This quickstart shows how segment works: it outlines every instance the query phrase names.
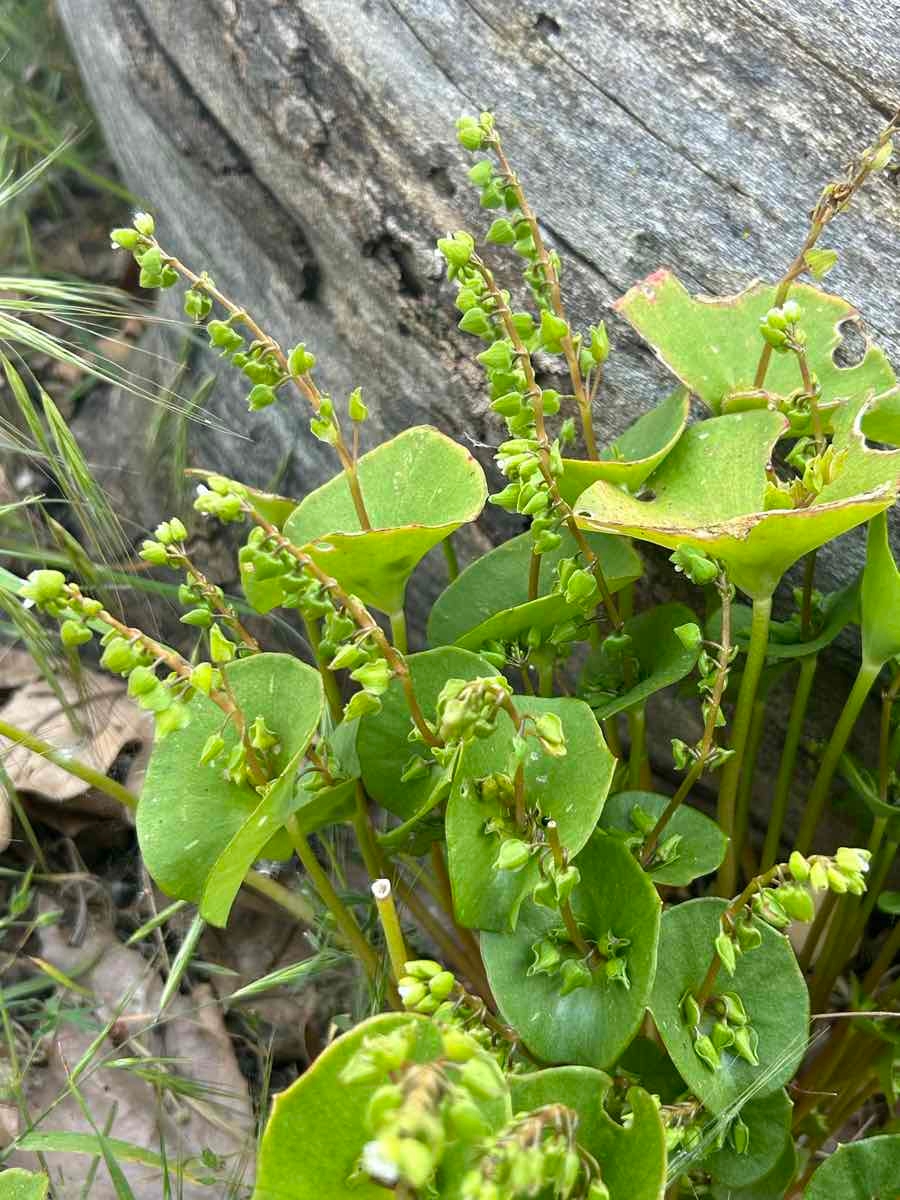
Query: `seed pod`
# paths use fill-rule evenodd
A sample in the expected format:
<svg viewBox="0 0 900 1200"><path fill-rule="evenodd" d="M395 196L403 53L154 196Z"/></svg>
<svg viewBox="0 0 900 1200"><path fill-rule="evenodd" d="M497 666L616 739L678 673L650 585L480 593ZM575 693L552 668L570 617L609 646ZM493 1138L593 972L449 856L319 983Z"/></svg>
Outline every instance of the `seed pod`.
<svg viewBox="0 0 900 1200"><path fill-rule="evenodd" d="M700 1035L694 1042L694 1052L711 1070L715 1071L719 1069L720 1063L719 1055L710 1037L706 1035Z"/></svg>
<svg viewBox="0 0 900 1200"><path fill-rule="evenodd" d="M515 871L521 869L529 862L532 852L532 847L527 843L519 839L509 838L502 842L499 852L494 864L495 869L506 871Z"/></svg>
<svg viewBox="0 0 900 1200"><path fill-rule="evenodd" d="M460 1072L460 1082L475 1098L484 1100L491 1099L502 1092L504 1085L503 1077L499 1067L492 1059L481 1055L471 1058L462 1065Z"/></svg>
<svg viewBox="0 0 900 1200"><path fill-rule="evenodd" d="M68 619L60 626L60 637L63 645L68 648L75 648L92 640L93 635L89 627L79 620L73 619Z"/></svg>

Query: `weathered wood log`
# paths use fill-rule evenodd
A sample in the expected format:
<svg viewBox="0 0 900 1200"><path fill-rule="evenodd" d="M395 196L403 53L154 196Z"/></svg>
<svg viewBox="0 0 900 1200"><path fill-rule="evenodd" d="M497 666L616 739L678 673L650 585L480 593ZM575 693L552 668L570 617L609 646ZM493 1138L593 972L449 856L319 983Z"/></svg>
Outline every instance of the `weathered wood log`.
<svg viewBox="0 0 900 1200"><path fill-rule="evenodd" d="M824 7L810 0L773 8L759 0L593 0L207 0L58 0L103 127L129 185L157 215L161 240L197 269L205 267L281 341L305 340L318 353L323 384L339 398L361 383L373 413L369 444L412 423L430 421L472 444L487 466L501 428L487 408L470 341L460 334L434 238L451 228L483 228L453 132L457 114L495 109L508 147L552 243L564 254L567 303L578 326L610 314L611 302L650 270L670 266L693 291L724 294L781 273L803 240L808 211L824 183L879 130L900 102L900 9L854 1ZM308 433L306 413L288 404L248 417L241 379L222 371L213 412L234 434L193 427L192 458L262 485L288 457L284 487L299 492L333 472L331 457ZM900 328L895 317L900 207L896 174L874 179L828 237L842 255L828 282L860 307L871 334L900 362ZM122 395L83 411L78 422L97 459L122 470L129 509L150 522L159 516L153 481L144 478L147 406ZM612 436L666 393L667 374L627 327L611 318L613 352L595 420L601 436ZM861 560L862 539L851 535L821 558L822 584L846 578ZM420 584L419 609L438 583L441 568ZM858 356L862 339L846 336L846 354Z"/></svg>

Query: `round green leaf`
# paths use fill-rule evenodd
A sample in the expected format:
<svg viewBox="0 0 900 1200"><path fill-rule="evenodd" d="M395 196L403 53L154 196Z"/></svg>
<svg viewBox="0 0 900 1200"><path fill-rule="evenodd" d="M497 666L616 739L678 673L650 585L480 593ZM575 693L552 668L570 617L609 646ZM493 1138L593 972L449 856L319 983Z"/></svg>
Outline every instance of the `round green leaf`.
<svg viewBox="0 0 900 1200"><path fill-rule="evenodd" d="M771 621L769 628L769 639L765 657L771 661L794 659L818 653L830 644L845 627L859 619L859 579L851 584L826 596L823 603L824 610L818 629L806 640L801 639L799 618L785 622ZM747 605L736 603L731 606L732 638L745 651L749 643L753 610ZM721 633L721 610L718 610L708 624L708 636L713 640L719 640Z"/></svg>
<svg viewBox="0 0 900 1200"><path fill-rule="evenodd" d="M674 632L681 625L697 621L693 611L681 603L669 603L645 610L625 622L623 632L632 638L632 651L638 662L636 681L628 688L622 677L621 669L610 655L608 644L604 643L592 650L583 668L578 687L579 694L589 702L598 720L603 720L643 703L653 694L681 680L691 672L698 658L699 650L685 647Z"/></svg>
<svg viewBox="0 0 900 1200"><path fill-rule="evenodd" d="M658 1095L663 1104L672 1104L685 1094L685 1085L664 1049L654 1039L639 1034L633 1039L616 1064L616 1073L629 1077L650 1093Z"/></svg>
<svg viewBox="0 0 900 1200"><path fill-rule="evenodd" d="M369 1100L380 1083L343 1081L340 1075L366 1039L386 1034L411 1021L417 1022L419 1036L414 1052L415 1061L431 1062L440 1054L440 1038L436 1024L404 1014L383 1014L365 1021L331 1044L293 1085L277 1096L260 1145L254 1200L346 1200L350 1196L364 1200L389 1200L396 1193L354 1175L366 1140L365 1116ZM440 1197L453 1197L472 1155L470 1150L450 1142L436 1183ZM512 1115L507 1092L480 1104L481 1111L495 1132L508 1122Z"/></svg>
<svg viewBox="0 0 900 1200"><path fill-rule="evenodd" d="M654 409L640 417L608 447L601 451L599 460L563 459L564 472L559 481L560 493L567 502L573 503L584 490L597 480L604 480L636 491L672 450L685 429L690 409L690 394L687 388L679 388Z"/></svg>
<svg viewBox="0 0 900 1200"><path fill-rule="evenodd" d="M221 729L228 753L238 738L233 725L209 699L198 693L190 703L191 724L154 745L138 808L137 831L142 854L152 877L167 894L177 898L200 902L208 874L229 843L264 800L253 788L229 783L215 766L202 765L199 760L206 739ZM292 776L320 720L325 702L319 672L289 655L265 653L233 662L224 669L237 702L249 724L259 715L281 741L276 763L282 776Z"/></svg>
<svg viewBox="0 0 900 1200"><path fill-rule="evenodd" d="M654 883L678 886L685 886L694 880L717 870L724 858L728 841L715 821L683 803L670 819L662 836L663 843L674 835L680 838L673 856L666 861L651 864L648 872ZM638 791L628 791L614 794L608 798L600 819L600 827L616 836L626 835L635 846L639 846L645 838L632 816L636 807L655 822L662 814L669 802L669 798L660 794Z"/></svg>
<svg viewBox="0 0 900 1200"><path fill-rule="evenodd" d="M362 531L343 472L305 497L286 521L283 532L295 545L304 547L318 564L365 603L390 614L401 611L407 580L425 553L464 523L476 519L483 507L487 493L483 470L465 448L429 426L411 428L359 458L358 476L372 530Z"/></svg>
<svg viewBox="0 0 900 1200"><path fill-rule="evenodd" d="M661 269L633 287L614 307L639 332L678 379L717 413L726 410L733 393L751 388L764 342L759 331L760 321L774 304L776 287L758 283L737 295L726 297L692 297L672 273ZM840 325L859 316L846 300L806 284L794 284L789 294L802 308L801 326L806 334L810 366L821 386L824 405L835 400L889 390L896 381L884 352L869 343L862 361L850 367L840 367L833 356L841 340ZM799 387L797 365L793 355L773 355L766 376L766 389L787 396Z"/></svg>
<svg viewBox="0 0 900 1200"><path fill-rule="evenodd" d="M45 1200L49 1189L49 1179L45 1174L35 1173L19 1168L6 1168L0 1176L0 1200Z"/></svg>
<svg viewBox="0 0 900 1200"><path fill-rule="evenodd" d="M656 890L623 843L601 833L592 839L575 861L582 877L571 898L573 911L589 942L599 940L610 934L630 942L623 954L627 963L629 985L608 979L602 968L594 969L592 983L562 996L559 975L527 974L533 960L532 946L563 924L559 913L529 901L522 905L515 933L482 933L482 953L491 988L503 1018L517 1030L528 1049L543 1061L575 1063L595 1067L611 1067L634 1036L644 1016L655 974L661 905Z"/></svg>
<svg viewBox="0 0 900 1200"><path fill-rule="evenodd" d="M834 483L827 486L808 507L794 509L765 510L766 470L776 441L788 432L788 420L777 412L762 409L713 418L690 426L648 482L653 498L639 500L607 482L597 481L580 496L575 506L578 523L584 528L624 534L670 548L691 544L724 563L731 581L753 599L769 597L788 568L805 554L876 515L893 503L900 474L900 465L882 464L877 452L857 448Z"/></svg>
<svg viewBox="0 0 900 1200"><path fill-rule="evenodd" d="M769 1173L754 1183L742 1188L735 1188L731 1185L714 1182L711 1195L713 1200L782 1200L796 1173L797 1167L797 1155L792 1139L788 1139L781 1156L776 1164ZM845 1200L836 1196L830 1200Z"/></svg>
<svg viewBox="0 0 900 1200"><path fill-rule="evenodd" d="M666 1180L666 1155L664 1130L658 1109L649 1094L641 1088L630 1088L627 1098L632 1110L632 1119L628 1128L613 1121L604 1108L604 1098L613 1081L605 1073L588 1067L567 1066L551 1068L530 1074L510 1076L510 1085L514 1112L524 1112L559 1103L578 1113L577 1141L599 1164L603 1181L609 1190L610 1200L658 1200Z"/></svg>
<svg viewBox="0 0 900 1200"><path fill-rule="evenodd" d="M382 698L382 711L360 720L357 744L362 779L368 793L378 804L406 821L427 810L427 800L448 773L435 765L424 778L401 782L401 776L409 760L414 755L424 760L428 757L427 747L421 742L410 742L411 720L402 687L395 678ZM410 655L407 660L417 700L426 718L435 719L437 699L445 683L452 678L471 679L497 676L496 669L471 652L451 646Z"/></svg>
<svg viewBox="0 0 900 1200"><path fill-rule="evenodd" d="M878 910L887 915L894 916L900 915L900 891L887 890L880 893L877 903Z"/></svg>
<svg viewBox="0 0 900 1200"><path fill-rule="evenodd" d="M508 716L501 712L497 730L489 737L477 739L465 747L449 799L446 817L448 859L456 916L464 926L492 930L514 930L522 899L532 890L540 875L536 857L518 871L494 869L500 842L498 836L485 832L487 819L506 815L499 803L480 800L473 782L495 772L514 774L514 728ZM547 756L531 738L525 764L525 790L528 807L539 809L543 817L556 819L561 842L572 857L584 846L595 827L611 783L615 761L588 706L577 700L517 696L513 700L520 713L537 716L550 712L561 718L568 752L562 757Z"/></svg>
<svg viewBox="0 0 900 1200"><path fill-rule="evenodd" d="M840 1146L815 1172L804 1194L804 1200L886 1200L893 1200L900 1185L900 1135L881 1135Z"/></svg>
<svg viewBox="0 0 900 1200"><path fill-rule="evenodd" d="M560 560L575 555L579 549L571 534L564 530L559 548L541 557L538 599L528 600L528 581L533 541L529 533L510 539L473 562L440 595L432 608L428 622L428 639L432 645L456 644L475 650L490 640L513 641L533 627L547 632L555 625L580 616L580 610L566 602L563 592L551 592L554 572ZM626 539L590 533L586 538L600 561L610 590L615 593L641 576L642 568L639 557Z"/></svg>
<svg viewBox="0 0 900 1200"><path fill-rule="evenodd" d="M753 919L763 938L760 947L739 957L735 975L730 978L722 967L713 994L731 990L740 996L750 1022L759 1035L758 1056L760 1065L756 1067L725 1050L719 1070L713 1071L695 1054L690 1031L682 1016L680 1004L686 992L698 993L711 961L726 901L713 898L699 898L668 908L662 919L658 968L650 1006L657 1028L674 1063L688 1086L712 1113L721 1114L731 1106L739 1104L748 1090L763 1097L783 1086L793 1076L807 1049L809 1002L806 986L788 940L769 926ZM704 1014L704 1028L713 1021L710 1015Z"/></svg>
<svg viewBox="0 0 900 1200"><path fill-rule="evenodd" d="M753 1099L744 1105L739 1114L749 1131L749 1148L746 1154L738 1153L728 1140L722 1148L703 1159L702 1166L717 1182L741 1189L758 1182L775 1169L791 1136L791 1118L793 1106L786 1092L782 1089L760 1099Z"/></svg>

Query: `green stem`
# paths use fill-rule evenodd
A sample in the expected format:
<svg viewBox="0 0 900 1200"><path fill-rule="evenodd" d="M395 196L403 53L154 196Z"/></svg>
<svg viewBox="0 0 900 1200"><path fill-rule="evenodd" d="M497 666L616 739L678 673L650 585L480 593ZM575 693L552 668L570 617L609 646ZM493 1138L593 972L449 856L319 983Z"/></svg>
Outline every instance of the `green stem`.
<svg viewBox="0 0 900 1200"><path fill-rule="evenodd" d="M405 613L402 607L397 612L390 614L389 618L391 627L392 639L395 647L400 653L405 655L408 651L407 628Z"/></svg>
<svg viewBox="0 0 900 1200"><path fill-rule="evenodd" d="M638 790L641 784L643 764L646 752L646 713L644 705L640 705L628 711L627 717L630 739L630 743L628 771L628 784L631 789Z"/></svg>
<svg viewBox="0 0 900 1200"><path fill-rule="evenodd" d="M441 543L446 562L449 582L455 581L459 575L459 564L452 533L450 534Z"/></svg>
<svg viewBox="0 0 900 1200"><path fill-rule="evenodd" d="M405 965L409 958L393 896L391 882L386 878L379 878L372 883L371 888L384 934L395 984L406 974Z"/></svg>
<svg viewBox="0 0 900 1200"><path fill-rule="evenodd" d="M774 864L778 856L789 804L790 790L803 731L807 708L818 661L815 654L802 659L781 756L770 817L761 860L761 869L765 870Z"/></svg>
<svg viewBox="0 0 900 1200"><path fill-rule="evenodd" d="M0 719L0 735L42 757L57 767L109 796L132 811L136 810L139 798L131 791L101 772L76 759L71 758L50 744L30 733Z"/></svg>
<svg viewBox="0 0 900 1200"><path fill-rule="evenodd" d="M319 863L308 840L300 831L296 817L292 816L286 826L290 838L296 852L319 897L329 910L348 945L364 967L370 979L376 983L378 976L378 960L374 950L362 933L353 915L337 894L328 876Z"/></svg>
<svg viewBox="0 0 900 1200"><path fill-rule="evenodd" d="M744 760L744 764L739 783L736 807L736 830L735 837L736 845L735 854L739 861L743 858L749 825L749 817L756 762L765 729L766 707L766 698L758 696L753 707ZM749 874L755 873L748 869Z"/></svg>
<svg viewBox="0 0 900 1200"><path fill-rule="evenodd" d="M542 697L552 697L553 693L553 659L537 663L538 675L538 694Z"/></svg>
<svg viewBox="0 0 900 1200"><path fill-rule="evenodd" d="M357 780L355 792L355 810L353 825L362 858L370 880L374 880L384 874L383 854L377 843L372 827L367 797L361 782Z"/></svg>
<svg viewBox="0 0 900 1200"><path fill-rule="evenodd" d="M829 740L807 801L795 847L802 853L807 853L819 824L832 780L842 754L864 703L880 671L880 666L863 661L846 702Z"/></svg>
<svg viewBox="0 0 900 1200"><path fill-rule="evenodd" d="M614 757L618 760L623 759L623 749L620 735L618 727L618 717L615 715L602 721L602 729L606 743Z"/></svg>
<svg viewBox="0 0 900 1200"><path fill-rule="evenodd" d="M737 881L736 800L759 680L765 660L772 600L768 597L754 599L749 646L733 721L731 749L735 752L725 765L721 776L718 800L718 821L729 840L726 856L719 871L717 885L719 894L725 896L733 894Z"/></svg>
<svg viewBox="0 0 900 1200"><path fill-rule="evenodd" d="M539 591L541 560L541 555L532 550L529 563L528 598L529 602L538 598Z"/></svg>
<svg viewBox="0 0 900 1200"><path fill-rule="evenodd" d="M312 906L299 894L286 888L267 875L251 869L245 877L244 883L258 893L264 896L283 909L301 923L311 928L316 925L316 913Z"/></svg>

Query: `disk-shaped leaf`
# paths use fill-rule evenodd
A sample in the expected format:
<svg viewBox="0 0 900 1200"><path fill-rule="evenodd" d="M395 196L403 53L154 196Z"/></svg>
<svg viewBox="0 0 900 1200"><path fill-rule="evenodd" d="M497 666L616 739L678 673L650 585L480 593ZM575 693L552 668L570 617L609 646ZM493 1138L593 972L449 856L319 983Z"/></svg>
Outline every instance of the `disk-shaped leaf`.
<svg viewBox="0 0 900 1200"><path fill-rule="evenodd" d="M198 693L190 704L190 725L154 744L138 808L137 829L142 854L153 879L169 895L199 903L209 873L227 845L260 805L261 797L253 788L228 782L217 768L198 761L208 736L221 731L227 754L238 739L234 726L208 698ZM260 715L281 744L275 761L281 773L295 769L321 718L324 702L321 678L313 668L288 655L266 653L237 661L224 668L235 698L248 724Z"/></svg>
<svg viewBox="0 0 900 1200"><path fill-rule="evenodd" d="M579 693L591 706L599 721L643 703L653 694L681 680L693 670L699 651L684 646L674 631L678 626L697 621L693 611L680 603L670 603L648 609L626 621L623 632L632 638L631 652L638 660L635 682L628 686L620 664L611 654L607 642L592 650L584 666L579 683Z"/></svg>
<svg viewBox="0 0 900 1200"><path fill-rule="evenodd" d="M724 858L728 840L714 820L682 803L668 822L660 840L663 844L672 837L680 838L670 858L650 864L648 875L657 884L684 886L717 870ZM608 798L600 819L600 827L616 837L625 836L638 847L644 839L632 816L635 807L655 821L662 815L670 800L661 794L638 791L628 791L614 794Z"/></svg>
<svg viewBox="0 0 900 1200"><path fill-rule="evenodd" d="M559 548L541 557L538 599L528 600L528 583L533 540L528 533L510 539L473 562L440 595L432 608L428 622L428 638L432 645L459 644L475 651L488 640L513 641L533 627L544 631L580 615L576 607L566 603L563 593L552 591L554 571L561 559L575 555L578 548L571 534L564 530ZM610 591L615 593L641 576L642 570L640 559L627 539L600 534L587 534L587 541L600 560Z"/></svg>
<svg viewBox="0 0 900 1200"><path fill-rule="evenodd" d="M401 610L407 580L423 555L461 525L478 517L486 498L486 482L480 466L465 448L429 426L413 427L362 456L358 463L358 478L372 529L362 531L346 478L342 473L308 495L285 522L284 533L295 545L305 547L317 563L364 602L390 614Z"/></svg>
<svg viewBox="0 0 900 1200"><path fill-rule="evenodd" d="M821 620L808 639L802 639L799 617L786 622L771 621L769 627L769 636L766 658L772 662L799 658L818 653L830 644L845 627L859 618L859 579L846 587L828 594L824 599ZM750 639L752 611L747 605L736 603L731 606L732 639L745 651ZM709 639L719 640L721 633L721 614L719 610L707 625Z"/></svg>
<svg viewBox="0 0 900 1200"><path fill-rule="evenodd" d="M868 532L866 562L862 575L861 602L862 649L864 661L878 667L900 653L900 574L895 563L889 540L886 513L879 513L870 523Z"/></svg>
<svg viewBox="0 0 900 1200"><path fill-rule="evenodd" d="M539 866L535 856L518 871L499 870L494 867L500 844L499 836L484 831L487 820L509 816L498 801L481 800L474 782L496 772L515 773L514 727L507 714L500 713L497 730L491 736L473 741L464 749L449 800L446 817L448 860L456 916L462 924L476 929L514 930L521 902L539 879ZM519 714L537 716L552 712L561 719L568 753L561 757L545 755L531 738L524 768L527 809L556 820L562 844L572 857L585 845L599 818L611 782L615 761L588 706L577 699L514 697Z"/></svg>
<svg viewBox="0 0 900 1200"><path fill-rule="evenodd" d="M0 1177L0 1200L45 1200L49 1189L49 1180L47 1175L40 1173L35 1173L19 1168L6 1168Z"/></svg>
<svg viewBox="0 0 900 1200"><path fill-rule="evenodd" d="M566 1066L510 1077L513 1111L519 1113L559 1104L578 1113L577 1141L598 1163L603 1181L609 1190L610 1200L658 1200L665 1183L666 1173L665 1135L659 1112L650 1095L641 1088L630 1088L627 1098L632 1110L631 1122L627 1128L615 1122L604 1109L604 1098L613 1081L605 1073L588 1067Z"/></svg>
<svg viewBox="0 0 900 1200"><path fill-rule="evenodd" d="M636 491L673 449L685 428L690 410L690 394L687 388L679 388L654 409L640 417L608 447L601 451L599 460L564 459L564 473L559 481L561 496L572 504L581 493L594 482L601 479Z"/></svg>
<svg viewBox="0 0 900 1200"><path fill-rule="evenodd" d="M522 907L515 933L484 933L480 942L490 985L504 1019L515 1028L528 1048L541 1060L601 1067L611 1066L634 1036L644 1016L653 983L656 964L661 904L655 888L622 842L601 833L592 839L575 861L582 878L570 901L588 942L599 941L610 934L630 943L621 953L627 963L628 983L609 979L601 964L592 971L592 983L562 996L560 975L527 974L533 960L532 946L550 933L563 927L560 913L527 901Z"/></svg>
<svg viewBox="0 0 900 1200"><path fill-rule="evenodd" d="M410 1022L408 1014L385 1014L368 1019L331 1044L293 1085L277 1096L260 1145L254 1200L345 1200L349 1196L363 1200L389 1200L395 1193L355 1174L365 1144L370 1138L365 1119L369 1102L379 1083L343 1081L340 1074L368 1038L383 1036ZM414 1061L432 1062L440 1055L440 1036L436 1025L414 1017L419 1035L413 1054ZM498 1130L512 1117L508 1093L497 1096L478 1105L493 1131ZM463 1174L469 1158L451 1143L445 1151L445 1161L454 1176ZM453 1196L458 1178L447 1185L439 1172L437 1186L439 1196Z"/></svg>
<svg viewBox="0 0 900 1200"><path fill-rule="evenodd" d="M616 1064L616 1074L627 1076L647 1091L658 1096L663 1104L674 1104L686 1091L684 1082L672 1064L666 1051L652 1038L639 1034L634 1038Z"/></svg>
<svg viewBox="0 0 900 1200"><path fill-rule="evenodd" d="M775 1169L791 1136L791 1117L793 1106L786 1092L782 1089L762 1098L751 1100L741 1108L739 1116L749 1131L749 1145L746 1153L738 1153L728 1139L722 1148L703 1160L702 1166L719 1183L742 1188L758 1182Z"/></svg>
<svg viewBox="0 0 900 1200"><path fill-rule="evenodd" d="M759 323L775 302L776 287L758 283L738 295L727 297L692 297L672 273L663 269L649 276L616 302L615 308L655 350L658 356L676 377L718 414L733 393L753 389L756 370L764 344ZM824 403L893 387L893 373L884 353L870 343L860 363L842 369L833 358L841 339L840 325L858 317L857 311L841 298L805 284L794 284L789 294L802 308L801 326L807 337L809 364L820 383ZM764 386L771 392L787 395L797 390L801 380L794 355L772 354Z"/></svg>
<svg viewBox="0 0 900 1200"><path fill-rule="evenodd" d="M690 544L723 561L732 582L753 598L768 598L787 569L805 554L875 515L893 503L900 469L889 468L880 480L873 479L870 491L854 492L847 469L806 508L765 510L766 468L776 441L787 431L787 420L775 411L756 410L709 419L689 427L649 482L654 498L640 500L603 481L591 485L576 502L576 516L582 527L624 534L671 548Z"/></svg>
<svg viewBox="0 0 900 1200"><path fill-rule="evenodd" d="M382 698L381 712L360 720L357 744L361 773L367 792L378 804L406 821L419 812L446 772L435 765L424 778L401 782L401 776L410 758L415 755L424 760L428 757L427 747L421 742L409 742L412 725L409 710L401 684L395 678ZM497 669L469 651L452 646L410 655L407 659L416 698L427 720L435 719L438 696L449 678L469 679L497 676Z"/></svg>
<svg viewBox="0 0 900 1200"><path fill-rule="evenodd" d="M893 1200L900 1185L900 1134L871 1137L838 1147L817 1169L804 1193L804 1200L871 1200L876 1197L882 1200Z"/></svg>
<svg viewBox="0 0 900 1200"><path fill-rule="evenodd" d="M771 1171L756 1182L745 1187L736 1188L731 1185L713 1182L711 1196L712 1200L783 1200L789 1186L795 1177L797 1169L797 1155L793 1141L789 1138L781 1156Z"/></svg>
<svg viewBox="0 0 900 1200"><path fill-rule="evenodd" d="M767 1095L783 1086L793 1076L806 1051L809 1015L808 991L788 940L769 926L754 920L762 936L762 945L739 958L735 975L730 978L722 967L713 994L729 991L739 994L749 1020L759 1037L756 1068L725 1049L719 1069L713 1071L695 1054L690 1028L685 1024L680 1005L686 993L698 994L713 956L715 939L720 931L720 917L727 905L724 900L700 897L667 909L662 919L658 969L650 1006L657 1027L672 1059L687 1084L708 1110L717 1115L738 1102L749 1089L759 1096ZM708 1010L703 1017L703 1030L712 1025L713 1015Z"/></svg>

